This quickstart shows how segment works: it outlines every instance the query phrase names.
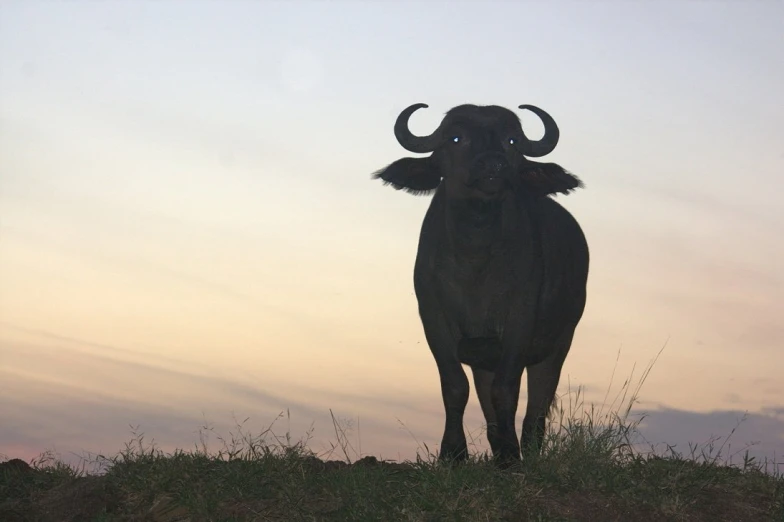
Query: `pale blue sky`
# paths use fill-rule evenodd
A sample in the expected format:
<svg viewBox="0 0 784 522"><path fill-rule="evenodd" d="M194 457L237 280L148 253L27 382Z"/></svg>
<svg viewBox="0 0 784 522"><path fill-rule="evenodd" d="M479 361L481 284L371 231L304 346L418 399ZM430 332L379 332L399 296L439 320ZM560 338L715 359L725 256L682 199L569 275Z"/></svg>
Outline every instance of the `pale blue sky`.
<svg viewBox="0 0 784 522"><path fill-rule="evenodd" d="M395 141L391 128L399 111L417 101L431 105L411 119L414 132L430 132L448 109L458 104L538 105L554 115L562 130L559 146L549 157L582 178L587 188L560 200L580 219L593 252L588 307L563 374L601 400L619 347L623 345L620 375L646 363L669 336L670 342L643 390L644 407L701 414L748 409L766 420L761 425L782 427L784 335L781 313L784 212L778 189L784 169L784 2L732 2L187 2L148 2L6 1L0 7L0 370L9 389L0 402L21 441L47 413L47 394L99 397L102 408L120 400L135 405L133 424L174 403L186 418L197 417L207 398L189 400L187 379L167 391L147 385L139 361L166 368L201 365L195 374L209 374L309 408L305 416L340 406L347 417L363 415L384 427L409 414L408 425L435 447L441 424L437 374L421 332L411 280L417 235L429 199L401 194L369 179L372 172L407 154ZM410 454L409 438L380 431L362 449ZM213 415L224 415L248 399L229 390L223 399L210 401ZM124 381L111 380L117 365L85 361L83 351L127 362ZM286 405L267 398L264 407L244 413L267 418ZM765 439L768 448L784 448L783 428ZM541 132L536 118L521 114L531 137ZM468 422L479 423L475 399ZM100 345L126 350L103 354Z"/></svg>

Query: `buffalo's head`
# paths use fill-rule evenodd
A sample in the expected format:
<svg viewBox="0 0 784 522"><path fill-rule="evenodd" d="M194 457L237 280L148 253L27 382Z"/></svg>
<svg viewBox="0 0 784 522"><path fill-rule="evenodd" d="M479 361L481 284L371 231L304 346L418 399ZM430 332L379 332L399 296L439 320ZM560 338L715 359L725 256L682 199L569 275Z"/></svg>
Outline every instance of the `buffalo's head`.
<svg viewBox="0 0 784 522"><path fill-rule="evenodd" d="M428 136L414 136L408 128L408 121L413 112L428 105L420 103L406 108L397 119L394 130L398 142L409 151L417 153L432 153L429 157L400 159L374 174L374 178L379 178L396 188L416 194L427 194L438 188L443 178L446 191L450 196L487 199L500 197L512 190L521 190L535 196L544 196L557 193L567 193L582 186L582 182L557 164L534 162L525 157L542 157L554 150L559 138L559 130L553 118L543 110L531 105L521 105L520 109L527 109L535 113L543 122L546 134L537 142L527 138L516 114L503 107L491 106L461 105L450 110L435 131Z"/></svg>

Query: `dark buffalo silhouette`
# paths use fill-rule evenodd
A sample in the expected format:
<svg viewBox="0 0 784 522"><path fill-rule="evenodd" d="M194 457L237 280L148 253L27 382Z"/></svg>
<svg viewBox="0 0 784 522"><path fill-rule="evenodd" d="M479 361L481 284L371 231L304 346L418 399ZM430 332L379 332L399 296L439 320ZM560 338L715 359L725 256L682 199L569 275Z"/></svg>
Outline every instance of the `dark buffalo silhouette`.
<svg viewBox="0 0 784 522"><path fill-rule="evenodd" d="M500 106L461 105L448 111L437 130L428 136L414 136L407 127L412 112L428 106L420 103L410 106L398 116L393 132L401 146L414 153L433 153L426 157L400 159L372 175L395 188L415 194L435 193L422 225L414 272L414 285L424 332L439 371L446 418L439 459L462 460L468 456L462 420L469 393L469 383L461 363L471 367L477 393L487 424L487 435L494 457L506 466L520 460L521 447L514 426L523 371L527 369L528 401L522 428L521 442L525 453L540 452L545 430L545 421L553 401L563 365L585 307L589 257L586 239L575 218L549 196L583 187L580 180L556 164L535 162L525 158L545 156L555 148L560 135L555 121L542 109L529 105L519 106L536 114L544 123L545 133L540 141L528 140L515 113Z"/></svg>

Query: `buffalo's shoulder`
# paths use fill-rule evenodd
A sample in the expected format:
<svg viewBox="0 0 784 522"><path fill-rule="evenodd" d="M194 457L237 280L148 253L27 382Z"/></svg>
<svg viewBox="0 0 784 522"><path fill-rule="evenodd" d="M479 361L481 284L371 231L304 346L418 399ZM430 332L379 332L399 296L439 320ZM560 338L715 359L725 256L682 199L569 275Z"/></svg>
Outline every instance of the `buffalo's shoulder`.
<svg viewBox="0 0 784 522"><path fill-rule="evenodd" d="M533 214L537 223L542 257L549 278L567 284L573 291L575 287L582 287L586 284L589 262L589 251L587 241L582 228L575 217L561 204L549 197L545 197L536 202L536 208Z"/></svg>
<svg viewBox="0 0 784 522"><path fill-rule="evenodd" d="M567 210L564 206L550 197L543 197L536 200L534 204L535 210L531 213L542 233L543 238L546 237L566 243L576 250L587 250L587 242L582 228L577 220L572 213Z"/></svg>

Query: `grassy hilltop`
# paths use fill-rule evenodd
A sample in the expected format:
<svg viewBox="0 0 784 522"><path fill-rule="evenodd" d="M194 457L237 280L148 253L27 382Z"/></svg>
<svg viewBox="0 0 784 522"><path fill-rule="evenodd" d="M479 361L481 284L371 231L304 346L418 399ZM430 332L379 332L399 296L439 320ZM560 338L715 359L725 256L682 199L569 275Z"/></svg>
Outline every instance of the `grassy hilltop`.
<svg viewBox="0 0 784 522"><path fill-rule="evenodd" d="M640 420L629 421L629 414L649 366L623 412L558 406L549 425L543 454L512 471L499 471L486 456L475 453L465 465L439 465L427 446L415 462L394 463L356 454L342 425L333 418L336 439L328 453L316 456L308 447L308 438L293 443L288 433L280 437L273 432L274 423L255 436L238 427L216 452L209 452L205 443L191 451L162 452L138 434L116 457L95 457L96 473L72 468L45 454L31 465L17 459L0 463L0 519L4 521L235 521L352 520L361 521L510 520L651 521L784 521L784 474L763 472L767 465L747 457L737 466L723 465L723 446L694 449L686 457L670 451L666 456L640 451L633 442ZM624 382L621 403L625 402L630 380Z"/></svg>
<svg viewBox="0 0 784 522"><path fill-rule="evenodd" d="M764 473L752 461L733 468L703 459L673 455L664 458L636 454L627 443L630 426L616 423L599 427L588 418L567 421L560 431L550 433L544 455L512 472L501 472L483 456L474 456L468 464L453 466L437 464L433 458L405 463L381 462L370 456L349 463L345 438L335 449L347 451L341 460L318 459L303 443L288 444L267 431L257 436L239 434L213 454L199 450L165 454L138 437L114 458L102 460L103 473L85 474L54 460L41 459L30 466L17 459L0 464L0 521L76 521L143 520L166 522L208 520L363 520L583 520L590 521L631 520L784 521L784 477Z"/></svg>

